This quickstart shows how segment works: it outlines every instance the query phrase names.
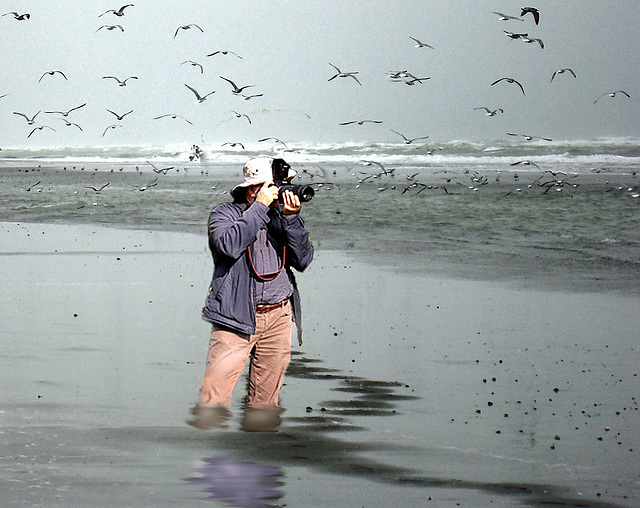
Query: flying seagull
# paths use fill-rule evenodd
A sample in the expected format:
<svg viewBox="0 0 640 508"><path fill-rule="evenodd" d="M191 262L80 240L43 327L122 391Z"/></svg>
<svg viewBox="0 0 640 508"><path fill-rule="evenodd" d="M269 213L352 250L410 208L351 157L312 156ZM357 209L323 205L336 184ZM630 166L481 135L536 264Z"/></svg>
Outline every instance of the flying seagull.
<svg viewBox="0 0 640 508"><path fill-rule="evenodd" d="M328 79L328 81L330 81L337 77L348 77L353 78L361 87L362 85L358 78L354 75L359 73L357 72L343 72L337 67L331 63L328 63L338 72Z"/></svg>
<svg viewBox="0 0 640 508"><path fill-rule="evenodd" d="M148 188L156 186L158 178L156 177L155 179L150 182L145 186L139 187L138 190L142 192L148 189Z"/></svg>
<svg viewBox="0 0 640 508"><path fill-rule="evenodd" d="M389 129L393 132L401 136L404 140L405 144L410 144L414 141L426 139L430 136L426 136L418 137L410 139L401 133L392 129Z"/></svg>
<svg viewBox="0 0 640 508"><path fill-rule="evenodd" d="M53 70L43 73L38 82L39 83L41 82L43 78L47 75L51 75L52 76L57 73L61 75L66 80L68 80L66 76L62 71L56 70Z"/></svg>
<svg viewBox="0 0 640 508"><path fill-rule="evenodd" d="M119 127L123 127L121 125L113 124L105 128L105 129L103 132L102 137L104 137L106 133L109 129L115 129Z"/></svg>
<svg viewBox="0 0 640 508"><path fill-rule="evenodd" d="M539 23L539 17L540 17L538 9L533 7L522 7L521 10L520 17L524 16L528 13L532 14L535 24L538 25Z"/></svg>
<svg viewBox="0 0 640 508"><path fill-rule="evenodd" d="M186 24L188 25L183 25L178 27L175 32L174 36L174 40L180 30L188 30L194 27L198 29L203 33L205 33L204 32L201 27L196 24Z"/></svg>
<svg viewBox="0 0 640 508"><path fill-rule="evenodd" d="M26 119L28 125L32 125L35 123L35 119L38 115L41 112L39 111L30 118L25 114L20 112L13 112L13 114L21 116Z"/></svg>
<svg viewBox="0 0 640 508"><path fill-rule="evenodd" d="M131 79L136 79L137 81L138 77L136 76L132 76L128 77L123 80L121 80L118 78L114 76L106 75L108 76L103 76L102 79L113 79L117 81L118 85L122 87L126 86L127 81Z"/></svg>
<svg viewBox="0 0 640 508"><path fill-rule="evenodd" d="M3 16L12 15L13 15L15 20L21 21L30 19L30 15L29 13L19 14L18 12L13 11L3 14Z"/></svg>
<svg viewBox="0 0 640 508"><path fill-rule="evenodd" d="M85 187L85 188L93 190L94 192L99 193L108 186L111 184L108 182L99 187L91 186L89 186Z"/></svg>
<svg viewBox="0 0 640 508"><path fill-rule="evenodd" d="M239 87L231 80L222 76L219 77L231 84L232 88L233 88L232 93L236 94L240 94L243 90L250 87L254 87L256 85L247 85L240 87Z"/></svg>
<svg viewBox="0 0 640 508"><path fill-rule="evenodd" d="M124 117L133 112L133 110L131 110L123 114L119 114L114 112L114 111L107 109L105 109L109 112L114 115L117 119L119 121L123 120Z"/></svg>
<svg viewBox="0 0 640 508"><path fill-rule="evenodd" d="M630 97L630 95L626 92L622 90L620 90L613 92L609 93L605 93L599 96L594 102L594 104L598 102L602 97L608 96L612 98L614 97L619 93L625 95L626 97Z"/></svg>
<svg viewBox="0 0 640 508"><path fill-rule="evenodd" d="M528 33L518 33L510 32L506 30L503 30L506 36L514 40L523 38L528 36Z"/></svg>
<svg viewBox="0 0 640 508"><path fill-rule="evenodd" d="M572 74L574 78L576 78L576 74L575 73L572 69L568 68L562 68L557 70L552 74L550 82L551 81L552 82L556 75L566 73L564 72L568 72Z"/></svg>
<svg viewBox="0 0 640 508"><path fill-rule="evenodd" d="M68 121L66 118L62 117L58 117L55 119L58 119L64 121L66 126L76 126L80 131L84 131L83 130L79 124Z"/></svg>
<svg viewBox="0 0 640 508"><path fill-rule="evenodd" d="M382 121L376 120L355 120L351 121L342 122L338 125L346 125L355 124L362 125L365 123L373 123L378 124L382 123Z"/></svg>
<svg viewBox="0 0 640 508"><path fill-rule="evenodd" d="M96 30L96 32L104 28L110 31L117 29L118 29L122 32L124 32L124 28L120 25L119 24L115 25L103 25Z"/></svg>
<svg viewBox="0 0 640 508"><path fill-rule="evenodd" d="M231 111L235 114L236 118L240 118L245 117L248 121L250 125L252 123L250 117L246 114L242 114L236 111Z"/></svg>
<svg viewBox="0 0 640 508"><path fill-rule="evenodd" d="M256 94L248 95L240 94L243 98L245 100L249 100L253 98L262 97L263 95L261 92L260 94Z"/></svg>
<svg viewBox="0 0 640 508"><path fill-rule="evenodd" d="M180 118L182 119L191 125L193 125L193 123L186 118L180 115L174 114L164 114L153 118L155 119L159 119L167 117L169 117L173 119Z"/></svg>
<svg viewBox="0 0 640 508"><path fill-rule="evenodd" d="M60 114L64 117L66 117L73 111L81 108L87 105L86 104L86 103L81 104L81 105L74 107L67 111L45 111L45 113L50 114Z"/></svg>
<svg viewBox="0 0 640 508"><path fill-rule="evenodd" d="M203 96L200 95L195 89L190 86L186 84L185 85L186 87L193 92L197 99L198 103L202 103L209 96L216 92L214 91L210 92Z"/></svg>
<svg viewBox="0 0 640 508"><path fill-rule="evenodd" d="M240 59L242 59L242 56L239 55L232 51L224 50L218 50L206 55L207 57L211 57L216 55L219 54L226 55L230 54L235 56Z"/></svg>
<svg viewBox="0 0 640 508"><path fill-rule="evenodd" d="M490 110L489 108L485 107L477 107L473 109L476 110L482 110L486 111L486 115L489 116L495 116L498 112L503 113L505 112L502 108L498 108L494 110Z"/></svg>
<svg viewBox="0 0 640 508"><path fill-rule="evenodd" d="M416 42L416 48L426 48L435 49L435 48L428 44L421 41L416 38L409 36L409 38L415 42Z"/></svg>
<svg viewBox="0 0 640 508"><path fill-rule="evenodd" d="M266 138L262 138L258 140L258 142L262 142L269 141L270 140L275 142L276 144L278 143L282 144L288 151L288 148L286 144L281 140L277 138L273 137L268 137Z"/></svg>
<svg viewBox="0 0 640 508"><path fill-rule="evenodd" d="M539 38L536 38L524 37L522 38L525 43L532 43L536 42L540 45L541 49L544 49L544 45L543 41Z"/></svg>
<svg viewBox="0 0 640 508"><path fill-rule="evenodd" d="M55 129L51 127L46 125L41 125L43 126L38 126L33 129L29 134L27 137L28 138L37 130L42 130L45 128L55 131L56 131Z"/></svg>
<svg viewBox="0 0 640 508"><path fill-rule="evenodd" d="M121 17L125 15L124 11L127 7L134 6L134 4L128 4L121 7L117 10L114 9L110 9L99 15L98 17L102 17L104 15L108 13L112 13L116 16Z"/></svg>
<svg viewBox="0 0 640 508"><path fill-rule="evenodd" d="M239 142L226 142L221 145L222 146L228 146L226 145L233 147L239 146L240 148L244 150L245 148L243 144Z"/></svg>
<svg viewBox="0 0 640 508"><path fill-rule="evenodd" d="M519 160L521 161L517 161L510 164L512 166L521 165L519 164L526 165L532 165L539 169L541 168L534 162L529 160Z"/></svg>
<svg viewBox="0 0 640 508"><path fill-rule="evenodd" d="M492 11L494 14L498 15L500 20L505 21L510 20L514 20L523 21L522 19L517 17L508 15L500 12Z"/></svg>
<svg viewBox="0 0 640 508"><path fill-rule="evenodd" d="M152 168L155 173L161 173L165 175L166 175L169 170L174 169L174 166L163 168L159 168L149 161L146 161Z"/></svg>
<svg viewBox="0 0 640 508"><path fill-rule="evenodd" d="M491 85L492 86L502 81L505 81L512 84L517 84L520 88L524 96L525 95L526 95L523 87L521 83L514 79L509 77L503 77L493 82Z"/></svg>
<svg viewBox="0 0 640 508"><path fill-rule="evenodd" d="M534 136L530 135L513 133L507 133L507 135L512 136L521 136L525 138L526 140L530 141L534 139L538 139L548 141L552 141L552 139L538 136Z"/></svg>
<svg viewBox="0 0 640 508"><path fill-rule="evenodd" d="M200 63L190 60L186 60L182 62L181 65L187 64L187 63L195 67L199 67L201 74L203 73L203 67Z"/></svg>

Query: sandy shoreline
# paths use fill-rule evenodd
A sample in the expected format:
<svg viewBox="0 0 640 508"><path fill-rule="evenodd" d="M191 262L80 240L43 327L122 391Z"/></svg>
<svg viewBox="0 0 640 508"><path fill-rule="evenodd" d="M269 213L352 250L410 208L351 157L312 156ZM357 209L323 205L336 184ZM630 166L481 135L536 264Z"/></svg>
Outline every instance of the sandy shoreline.
<svg viewBox="0 0 640 508"><path fill-rule="evenodd" d="M456 279L361 263L345 252L320 250L308 271L299 277L305 315L305 345L296 351L283 393L286 419L278 434L252 434L238 431L242 390L237 388L231 429L217 434L202 433L184 425L202 375L208 328L199 316L212 268L205 240L201 235L88 226L1 223L0 227L2 351L3 392L0 411L3 474L0 499L2 505L89 506L210 506L205 489L211 482L185 482L208 457L242 465L249 461L279 468L276 506L344 506L421 505L430 499L434 506L509 506L561 502L569 506L637 506L639 473L638 362L637 332L640 303L633 295L517 288L498 281ZM258 475L252 488L266 490Z"/></svg>

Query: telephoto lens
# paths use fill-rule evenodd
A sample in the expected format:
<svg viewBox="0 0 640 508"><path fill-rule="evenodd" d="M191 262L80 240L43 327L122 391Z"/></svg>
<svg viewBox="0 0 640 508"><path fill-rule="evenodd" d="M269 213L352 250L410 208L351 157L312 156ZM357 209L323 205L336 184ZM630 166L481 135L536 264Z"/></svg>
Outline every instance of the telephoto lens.
<svg viewBox="0 0 640 508"><path fill-rule="evenodd" d="M314 197L315 192L312 186L306 185L298 185L284 184L279 187L279 194L278 192L279 201L282 202L282 193L286 190L290 191L299 198L301 202L306 202L310 201Z"/></svg>

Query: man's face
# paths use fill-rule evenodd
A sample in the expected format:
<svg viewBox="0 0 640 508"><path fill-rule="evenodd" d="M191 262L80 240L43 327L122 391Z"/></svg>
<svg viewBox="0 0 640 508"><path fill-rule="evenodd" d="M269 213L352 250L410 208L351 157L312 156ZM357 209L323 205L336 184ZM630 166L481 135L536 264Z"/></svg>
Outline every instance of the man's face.
<svg viewBox="0 0 640 508"><path fill-rule="evenodd" d="M246 188L246 199L247 203L252 204L255 200L255 199L263 184L259 184L255 185L252 185Z"/></svg>

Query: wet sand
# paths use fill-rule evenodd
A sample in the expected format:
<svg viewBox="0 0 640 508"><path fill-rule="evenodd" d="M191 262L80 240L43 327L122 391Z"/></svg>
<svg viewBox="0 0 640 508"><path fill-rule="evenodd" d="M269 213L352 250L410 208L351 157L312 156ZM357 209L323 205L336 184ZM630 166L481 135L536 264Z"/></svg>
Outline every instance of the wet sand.
<svg viewBox="0 0 640 508"><path fill-rule="evenodd" d="M309 270L298 277L303 300L306 343L295 351L283 392L284 422L277 433L248 433L240 430L243 387L237 386L229 429L204 433L185 425L202 377L209 329L199 316L211 274L211 260L202 235L88 226L2 223L0 227L0 278L4 290L0 296L2 396L0 402L1 479L0 502L3 506L228 506L210 497L242 492L250 496L228 498L234 506L303 506L579 506L640 506L638 335L640 300L626 293L533 289L493 280L455 278L359 260L352 253L319 249Z"/></svg>

